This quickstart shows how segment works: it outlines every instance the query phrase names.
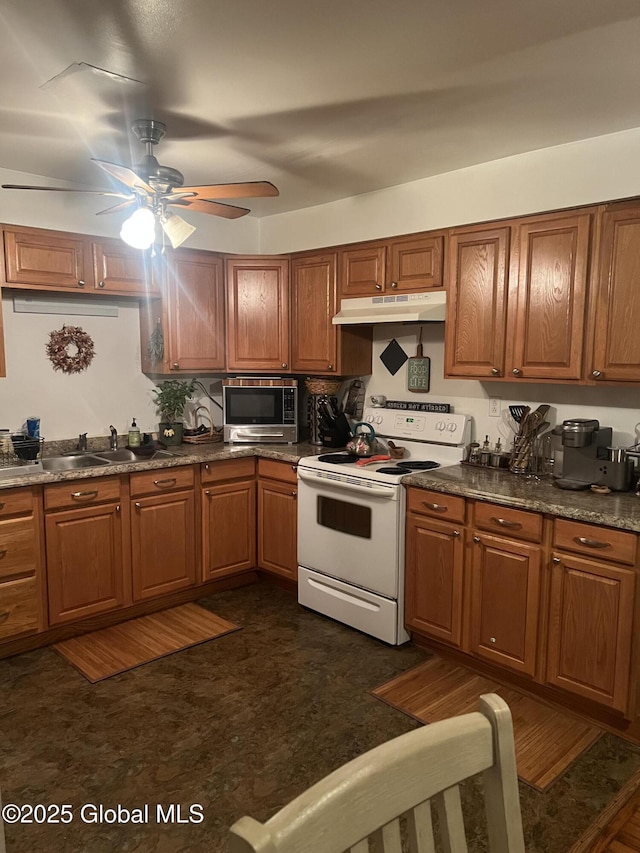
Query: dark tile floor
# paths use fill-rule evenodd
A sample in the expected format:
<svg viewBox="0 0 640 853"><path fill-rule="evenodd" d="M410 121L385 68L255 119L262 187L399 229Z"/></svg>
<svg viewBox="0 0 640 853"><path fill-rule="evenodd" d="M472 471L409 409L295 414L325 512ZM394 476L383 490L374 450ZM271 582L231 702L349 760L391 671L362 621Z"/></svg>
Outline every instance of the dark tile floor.
<svg viewBox="0 0 640 853"><path fill-rule="evenodd" d="M243 626L242 630L93 685L48 648L0 662L0 784L6 804L72 804L75 818L68 824L7 826L8 853L145 851L204 853L224 850L227 828L244 813L263 820L319 778L367 749L417 726L415 722L370 696L367 691L426 658L424 652L410 646L395 649L300 608L292 596L265 583L207 598L202 604ZM522 806L529 853L564 853L640 763L640 751L607 734L544 796L521 785ZM84 803L137 810L149 803L149 823L119 825L84 823L79 813ZM204 822L160 825L156 819L156 805L180 804L184 820L191 804L202 804ZM475 852L483 849L478 785L469 784L463 793Z"/></svg>

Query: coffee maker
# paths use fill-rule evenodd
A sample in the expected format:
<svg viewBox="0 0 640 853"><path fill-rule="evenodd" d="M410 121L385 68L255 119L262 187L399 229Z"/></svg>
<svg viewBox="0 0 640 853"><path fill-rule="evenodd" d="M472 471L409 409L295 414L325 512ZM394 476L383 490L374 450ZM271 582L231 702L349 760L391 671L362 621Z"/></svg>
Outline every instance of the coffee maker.
<svg viewBox="0 0 640 853"><path fill-rule="evenodd" d="M608 427L601 427L598 421L594 419L577 418L564 420L561 429L563 452L562 478L555 480L557 487L568 489L585 489L592 485L606 486L615 491L624 491L630 488L632 466L628 460L617 461L612 446L612 429Z"/></svg>

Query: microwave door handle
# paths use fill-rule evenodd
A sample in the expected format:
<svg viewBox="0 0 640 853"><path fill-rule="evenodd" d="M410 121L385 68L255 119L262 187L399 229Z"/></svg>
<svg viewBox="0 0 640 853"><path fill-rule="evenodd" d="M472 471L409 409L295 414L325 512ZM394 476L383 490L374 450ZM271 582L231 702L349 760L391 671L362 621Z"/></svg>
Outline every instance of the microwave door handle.
<svg viewBox="0 0 640 853"><path fill-rule="evenodd" d="M369 487L365 487L342 481L335 481L313 476L298 467L298 476L301 480L318 485L324 485L336 487L342 491L346 491L371 496L380 497L391 500L395 497L393 489L377 488L375 486Z"/></svg>
<svg viewBox="0 0 640 853"><path fill-rule="evenodd" d="M235 434L241 437L258 438L284 437L284 433L280 432L279 433L273 432L267 433L243 432L237 431Z"/></svg>

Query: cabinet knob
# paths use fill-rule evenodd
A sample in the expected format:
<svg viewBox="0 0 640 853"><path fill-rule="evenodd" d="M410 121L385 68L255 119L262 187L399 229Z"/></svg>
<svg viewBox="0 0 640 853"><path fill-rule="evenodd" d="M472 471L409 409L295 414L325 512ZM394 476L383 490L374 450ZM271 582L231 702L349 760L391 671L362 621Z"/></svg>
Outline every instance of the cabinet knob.
<svg viewBox="0 0 640 853"><path fill-rule="evenodd" d="M602 376L602 372L599 370L594 370L592 373L592 378L597 379L601 377Z"/></svg>
<svg viewBox="0 0 640 853"><path fill-rule="evenodd" d="M496 376L500 375L500 371L499 369L494 367L494 368L491 369L491 375Z"/></svg>
<svg viewBox="0 0 640 853"><path fill-rule="evenodd" d="M293 472L297 472L298 468L297 464L293 464L291 465L291 469Z"/></svg>
<svg viewBox="0 0 640 853"><path fill-rule="evenodd" d="M140 502L136 502L135 505L136 508L139 509L140 509L142 505L141 504Z"/></svg>
<svg viewBox="0 0 640 853"><path fill-rule="evenodd" d="M100 281L98 284L99 289L100 288L104 288L105 287L105 283L104 281Z"/></svg>
<svg viewBox="0 0 640 853"><path fill-rule="evenodd" d="M328 370L333 370L334 368L333 364L328 364L327 367Z"/></svg>
<svg viewBox="0 0 640 853"><path fill-rule="evenodd" d="M490 637L489 640L490 643L495 644L496 642L496 638L494 637Z"/></svg>
<svg viewBox="0 0 640 853"><path fill-rule="evenodd" d="M459 537L460 535L460 531L458 530L454 530L453 532L453 536L455 537Z"/></svg>
<svg viewBox="0 0 640 853"><path fill-rule="evenodd" d="M288 366L288 364L284 362L281 364L281 368L286 369Z"/></svg>
<svg viewBox="0 0 640 853"><path fill-rule="evenodd" d="M211 495L211 491L209 490L205 490L204 494L207 496L209 496Z"/></svg>
<svg viewBox="0 0 640 853"><path fill-rule="evenodd" d="M204 469L208 471L210 470L209 462L204 464Z"/></svg>
<svg viewBox="0 0 640 853"><path fill-rule="evenodd" d="M395 282L391 282L390 286L392 287L390 288L396 289L398 286L397 282L393 281Z"/></svg>
<svg viewBox="0 0 640 853"><path fill-rule="evenodd" d="M174 368L172 369L179 369L179 364L178 362L174 362L172 367Z"/></svg>
<svg viewBox="0 0 640 853"><path fill-rule="evenodd" d="M376 290L382 290L382 285L380 284L376 284L375 287Z"/></svg>
<svg viewBox="0 0 640 853"><path fill-rule="evenodd" d="M121 506L119 505L117 505L115 509L117 510L115 511L119 513L121 510Z"/></svg>
<svg viewBox="0 0 640 853"><path fill-rule="evenodd" d="M82 288L83 287L85 286L85 281L83 280L79 280L78 282L78 286Z"/></svg>
<svg viewBox="0 0 640 853"><path fill-rule="evenodd" d="M558 564L561 562L560 558L556 557L554 557L553 556L552 561L554 564Z"/></svg>
<svg viewBox="0 0 640 853"><path fill-rule="evenodd" d="M513 375L517 376L521 375L521 370L518 368L513 368L512 373Z"/></svg>
<svg viewBox="0 0 640 853"><path fill-rule="evenodd" d="M296 492L295 490L291 492L291 495L294 499L297 498L297 490Z"/></svg>
<svg viewBox="0 0 640 853"><path fill-rule="evenodd" d="M476 543L480 543L481 541L480 537L474 535L473 540Z"/></svg>

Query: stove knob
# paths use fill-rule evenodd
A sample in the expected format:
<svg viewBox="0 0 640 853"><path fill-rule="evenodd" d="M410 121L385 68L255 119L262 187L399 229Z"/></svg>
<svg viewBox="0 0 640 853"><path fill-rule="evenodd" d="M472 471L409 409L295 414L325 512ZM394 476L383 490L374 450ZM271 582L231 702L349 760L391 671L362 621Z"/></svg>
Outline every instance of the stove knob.
<svg viewBox="0 0 640 853"><path fill-rule="evenodd" d="M368 415L370 416L367 416L366 421L369 423L373 423L374 421L374 419L372 415Z"/></svg>
<svg viewBox="0 0 640 853"><path fill-rule="evenodd" d="M375 419L375 423L380 424L384 421L383 420L382 416L377 416Z"/></svg>

